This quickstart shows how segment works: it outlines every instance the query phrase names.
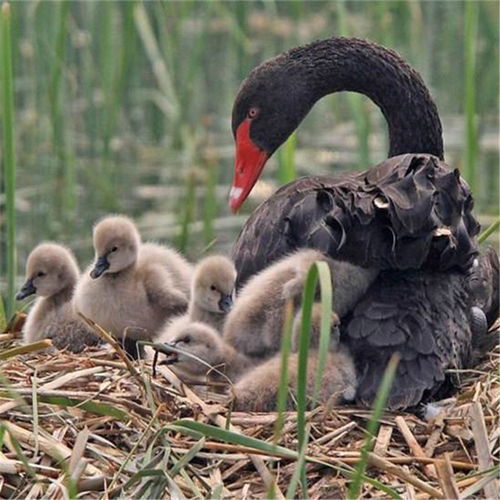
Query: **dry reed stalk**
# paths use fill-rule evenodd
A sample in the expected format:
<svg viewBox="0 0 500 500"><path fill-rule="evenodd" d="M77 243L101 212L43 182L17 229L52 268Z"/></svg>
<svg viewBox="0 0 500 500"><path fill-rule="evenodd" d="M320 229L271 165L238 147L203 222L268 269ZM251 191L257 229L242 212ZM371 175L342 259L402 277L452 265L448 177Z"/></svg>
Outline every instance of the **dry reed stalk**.
<svg viewBox="0 0 500 500"><path fill-rule="evenodd" d="M404 418L400 416L395 418L395 422L399 430L400 431L413 454L417 458L427 458L425 453L413 435ZM427 465L423 468L426 475L432 480L437 479L436 469L431 465Z"/></svg>

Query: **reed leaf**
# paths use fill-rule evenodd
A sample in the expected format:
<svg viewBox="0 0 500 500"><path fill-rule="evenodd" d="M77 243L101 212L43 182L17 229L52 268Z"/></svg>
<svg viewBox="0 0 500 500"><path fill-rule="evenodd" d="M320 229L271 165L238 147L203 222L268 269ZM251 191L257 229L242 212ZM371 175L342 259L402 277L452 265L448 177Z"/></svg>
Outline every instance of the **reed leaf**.
<svg viewBox="0 0 500 500"><path fill-rule="evenodd" d="M295 156L297 145L297 134L295 131L279 150L278 161L278 179L281 184L286 184L292 181L296 178L296 173Z"/></svg>
<svg viewBox="0 0 500 500"><path fill-rule="evenodd" d="M476 110L476 84L475 80L476 68L476 52L478 21L478 12L479 4L474 0L466 0L465 5L464 47L465 51L464 82L465 80L464 98L465 120L465 176L474 194L476 192L477 182L476 166L478 145Z"/></svg>
<svg viewBox="0 0 500 500"><path fill-rule="evenodd" d="M284 422L284 415L287 405L289 387L288 386L288 373L289 357L291 349L291 344L293 321L293 303L289 300L285 306L285 312L283 330L281 340L281 344L280 355L281 359L280 364L280 373L277 400L277 410L278 416L274 428L274 442L276 443L280 440Z"/></svg>
<svg viewBox="0 0 500 500"><path fill-rule="evenodd" d="M499 228L500 224L500 216L499 216L478 236L478 243L480 244L487 240L491 234L492 234Z"/></svg>
<svg viewBox="0 0 500 500"><path fill-rule="evenodd" d="M351 479L348 495L348 499L356 499L360 496L364 476L368 461L368 453L372 450L374 443L374 438L378 430L380 420L387 402L400 358L396 352L390 359L381 381L375 400L373 408L373 412L367 426L367 436L361 450L361 458L356 466L355 471Z"/></svg>
<svg viewBox="0 0 500 500"><path fill-rule="evenodd" d="M277 456L293 460L298 460L300 455L299 452L274 444L248 436L200 422L184 419L175 421L170 425L164 427L164 429L183 433L200 440L203 436L221 440L221 441L254 449L270 456ZM352 468L335 465L309 456L305 455L306 462L322 466L339 472L349 479L353 472ZM361 474L362 480L378 489L392 498L398 499L402 498L391 488L378 481Z"/></svg>
<svg viewBox="0 0 500 500"><path fill-rule="evenodd" d="M5 198L6 209L5 214L7 233L6 271L7 277L6 312L8 318L14 313L15 305L15 280L17 272L16 257L16 217L15 208L16 186L16 163L14 145L14 104L12 58L11 35L11 13L10 4L6 2L2 4L1 21L1 37L2 43L0 48L2 61L2 98L3 132L3 151Z"/></svg>

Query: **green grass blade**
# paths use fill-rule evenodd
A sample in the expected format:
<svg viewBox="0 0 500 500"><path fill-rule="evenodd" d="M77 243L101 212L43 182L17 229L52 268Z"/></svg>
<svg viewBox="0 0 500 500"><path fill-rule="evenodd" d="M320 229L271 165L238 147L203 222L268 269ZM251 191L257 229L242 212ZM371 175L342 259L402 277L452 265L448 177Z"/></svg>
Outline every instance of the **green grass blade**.
<svg viewBox="0 0 500 500"><path fill-rule="evenodd" d="M6 331L5 330L8 324L8 321L5 308L4 305L4 301L0 293L0 332Z"/></svg>
<svg viewBox="0 0 500 500"><path fill-rule="evenodd" d="M254 449L270 456L278 456L293 460L299 460L299 453L290 449L251 437L192 420L183 419L174 422L170 425L163 428L162 431L166 431L171 430L175 432L181 432L200 440L203 436L221 440L221 441ZM342 473L344 476L350 478L353 472L352 468L335 465L304 455L307 462L323 466ZM392 498L398 499L402 498L393 489L378 481L361 474L361 479L372 485Z"/></svg>
<svg viewBox="0 0 500 500"><path fill-rule="evenodd" d="M10 433L3 423L0 423L0 428L2 431L2 435L6 431L9 433L10 439L13 446L15 450L17 458L22 462L25 469L29 476L35 481L37 480L36 473L34 469L31 466L28 459L24 453L21 446L18 441L14 435Z"/></svg>
<svg viewBox="0 0 500 500"><path fill-rule="evenodd" d="M288 386L288 371L289 357L291 349L291 343L293 320L293 303L289 300L285 306L285 318L281 342L281 351L280 374L277 401L277 408L278 416L274 428L274 441L275 443L280 440L284 422L284 412L286 409L289 389Z"/></svg>
<svg viewBox="0 0 500 500"><path fill-rule="evenodd" d="M193 220L196 194L196 181L194 172L189 172L186 179L184 203L183 205L184 209L181 216L181 231L177 243L177 247L181 253L186 253L188 247L190 231L189 232L190 225Z"/></svg>
<svg viewBox="0 0 500 500"><path fill-rule="evenodd" d="M215 238L214 225L214 221L217 216L218 204L216 191L217 179L217 173L218 173L216 161L211 159L207 161L206 168L206 177L204 197L203 224L204 241L206 246L213 244Z"/></svg>
<svg viewBox="0 0 500 500"><path fill-rule="evenodd" d="M301 449L306 437L305 428L306 420L305 416L307 405L307 372L310 338L312 305L314 301L318 276L318 269L314 264L309 271L305 282L302 301L302 318L299 342L298 353L297 386L297 433L299 449Z"/></svg>
<svg viewBox="0 0 500 500"><path fill-rule="evenodd" d="M476 193L477 183L476 165L478 144L476 114L476 86L475 82L476 72L476 53L477 35L479 6L475 0L467 0L465 4L464 49L465 47L465 72L464 76L465 84L464 106L465 110L465 175L473 193Z"/></svg>
<svg viewBox="0 0 500 500"><path fill-rule="evenodd" d="M205 438L201 438L198 442L193 445L190 450L177 461L172 467L169 472L170 477L173 478L193 459L204 446L205 442Z"/></svg>
<svg viewBox="0 0 500 500"><path fill-rule="evenodd" d="M306 461L306 454L308 441L307 437L300 449L298 458L295 469L290 481L286 494L286 499L291 499L295 498L295 495L298 484L302 481L304 489L306 485L303 481L303 477L305 469ZM307 497L307 488L303 492L302 497ZM305 434L308 435L308 432Z"/></svg>
<svg viewBox="0 0 500 500"><path fill-rule="evenodd" d="M1 351L0 354L0 360L10 359L11 357L36 351L49 347L53 344L51 342L48 338L43 340L28 344Z"/></svg>
<svg viewBox="0 0 500 500"><path fill-rule="evenodd" d="M306 444L307 439L306 430L306 413L308 398L308 371L307 367L309 355L312 307L315 300L318 279L320 280L321 300L322 305L320 346L318 354L318 364L315 377L314 390L312 396L313 404L317 402L325 367L331 326L332 296L332 284L330 271L326 262L317 262L309 269L304 287L302 303L302 318L299 345L297 383L297 434L300 451ZM304 463L301 470L303 495L307 495L305 466Z"/></svg>
<svg viewBox="0 0 500 500"><path fill-rule="evenodd" d="M367 465L368 459L368 454L373 448L373 439L377 432L382 414L389 396L392 385L400 358L398 354L394 354L390 359L384 374L376 396L372 415L367 426L367 436L361 450L361 458L356 466L349 489L348 496L349 499L357 499L360 495L363 479Z"/></svg>
<svg viewBox="0 0 500 500"><path fill-rule="evenodd" d="M204 435L226 442L237 445L253 448L262 452L273 455L277 454L292 459L298 459L298 453L294 451L284 447L266 442L258 439L210 425L190 420L183 419L183 420L174 421L168 428L177 431L195 431L193 435L199 438Z"/></svg>
<svg viewBox="0 0 500 500"><path fill-rule="evenodd" d="M313 397L314 405L318 400L319 391L322 383L323 374L325 370L327 356L330 343L330 337L332 322L332 310L334 310L333 291L333 278L331 275L330 268L326 262L318 262L314 265L318 268L318 275L320 283L321 301L321 314L320 339L318 353L318 360Z"/></svg>
<svg viewBox="0 0 500 500"><path fill-rule="evenodd" d="M0 48L2 61L2 104L3 126L3 150L4 176L6 203L5 213L7 229L7 297L6 306L7 318L14 314L15 305L15 280L17 272L16 259L16 223L15 202L16 180L16 168L14 144L14 127L13 122L14 104L11 35L11 13L9 3L2 3L1 35L2 43Z"/></svg>
<svg viewBox="0 0 500 500"><path fill-rule="evenodd" d="M500 216L495 219L495 221L491 224L480 234L478 238L478 242L479 244L483 243L486 239L498 229L500 225Z"/></svg>
<svg viewBox="0 0 500 500"><path fill-rule="evenodd" d="M293 181L296 177L295 155L297 142L297 134L295 131L280 149L278 157L278 179L281 185Z"/></svg>
<svg viewBox="0 0 500 500"><path fill-rule="evenodd" d="M369 145L370 125L370 114L364 110L364 97L358 94L348 93L346 96L354 118L354 122L358 141L359 160L360 168L367 168L370 164L370 149ZM338 19L338 27L340 36L350 36L350 31L347 19L348 15L345 0L339 0L336 4Z"/></svg>

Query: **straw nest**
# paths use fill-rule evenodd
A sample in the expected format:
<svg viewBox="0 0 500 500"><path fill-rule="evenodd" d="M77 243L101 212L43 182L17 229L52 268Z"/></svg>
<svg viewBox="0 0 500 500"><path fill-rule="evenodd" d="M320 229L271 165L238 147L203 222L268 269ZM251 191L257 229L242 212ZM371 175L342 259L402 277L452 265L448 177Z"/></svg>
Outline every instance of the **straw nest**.
<svg viewBox="0 0 500 500"><path fill-rule="evenodd" d="M0 354L2 391L0 401L0 485L2 497L36 498L99 497L190 498L266 498L274 483L276 499L285 494L297 465L297 429L295 413L287 413L277 447L272 447L277 414L260 414L230 413L221 396L212 394L205 388L186 387L164 366L154 380L147 363L126 364L117 351L110 346L89 350L80 355L57 352L20 353L8 350L16 347L17 332L0 334ZM500 387L498 376L500 350L497 346L475 369L461 372L461 387L455 397L441 403L430 422L410 413L384 413L368 459L367 476L389 487L404 498L498 498L499 418ZM351 407L319 408L306 414L311 435L307 451L307 492L310 498L346 498L349 471L358 462L371 411ZM362 493L363 498L388 497L377 485L364 482ZM190 420L210 425L204 436L189 428ZM255 439L239 442L214 433L214 429L232 436L247 436ZM252 448L256 442L268 447L267 451Z"/></svg>

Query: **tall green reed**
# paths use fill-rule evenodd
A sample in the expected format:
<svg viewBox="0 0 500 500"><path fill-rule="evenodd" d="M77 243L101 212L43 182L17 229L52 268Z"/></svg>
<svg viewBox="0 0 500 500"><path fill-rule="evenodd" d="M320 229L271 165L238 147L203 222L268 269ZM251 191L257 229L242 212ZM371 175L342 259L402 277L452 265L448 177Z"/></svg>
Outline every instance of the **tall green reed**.
<svg viewBox="0 0 500 500"><path fill-rule="evenodd" d="M476 111L476 51L479 7L478 2L471 0L466 0L465 5L464 30L464 45L465 55L464 78L465 82L464 97L465 123L465 176L471 188L472 192L476 192L477 184L476 166L478 145Z"/></svg>
<svg viewBox="0 0 500 500"><path fill-rule="evenodd" d="M377 393L373 406L373 412L367 426L367 435L361 450L361 457L356 466L355 471L352 477L347 497L350 499L358 499L360 494L368 461L368 453L373 449L375 436L378 430L383 412L389 397L392 385L400 359L399 354L395 353L391 358L388 363L380 384Z"/></svg>
<svg viewBox="0 0 500 500"><path fill-rule="evenodd" d="M62 1L52 5L57 23L57 30L54 40L53 57L51 62L50 79L48 94L50 105L53 150L57 159L57 169L55 175L54 210L62 216L63 221L69 221L73 218L76 205L76 165L68 144L68 134L63 102L64 102L64 85L63 72L65 60L68 23L71 3Z"/></svg>
<svg viewBox="0 0 500 500"><path fill-rule="evenodd" d="M295 156L297 144L297 134L295 131L280 149L278 157L278 179L281 185L293 181L296 177L296 173Z"/></svg>
<svg viewBox="0 0 500 500"><path fill-rule="evenodd" d="M358 159L361 169L367 168L370 164L370 148L369 144L370 132L370 116L364 105L364 97L350 92L347 97L353 116L358 142ZM350 30L348 22L348 12L346 7L345 0L340 0L336 3L338 23L338 30L340 35L345 36L350 36Z"/></svg>
<svg viewBox="0 0 500 500"><path fill-rule="evenodd" d="M16 184L16 166L14 144L14 126L13 121L14 104L11 35L10 29L11 23L11 11L10 6L7 2L2 5L1 21L2 35L1 57L2 61L2 92L3 124L3 146L4 154L3 159L6 208L7 246L7 289L6 312L8 318L13 314L15 307L14 298L15 294L16 262L16 219L15 206Z"/></svg>

